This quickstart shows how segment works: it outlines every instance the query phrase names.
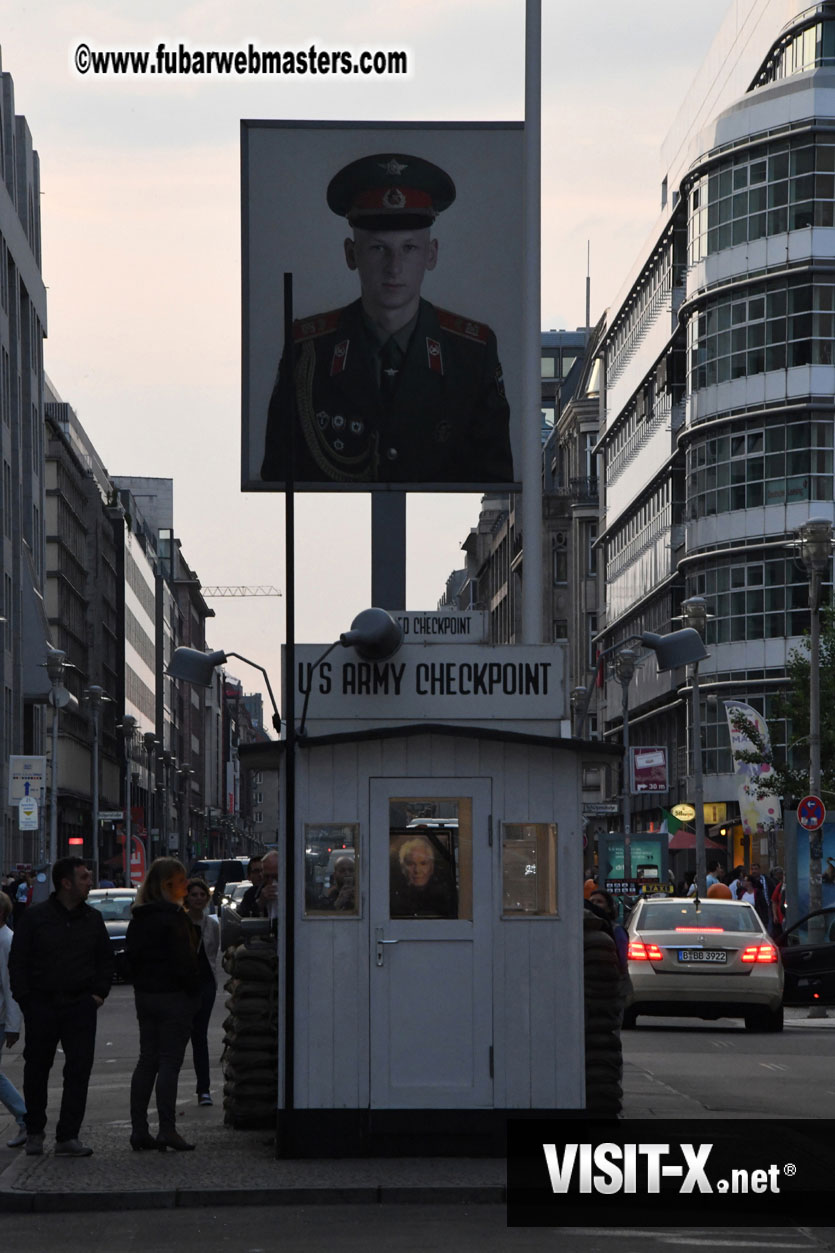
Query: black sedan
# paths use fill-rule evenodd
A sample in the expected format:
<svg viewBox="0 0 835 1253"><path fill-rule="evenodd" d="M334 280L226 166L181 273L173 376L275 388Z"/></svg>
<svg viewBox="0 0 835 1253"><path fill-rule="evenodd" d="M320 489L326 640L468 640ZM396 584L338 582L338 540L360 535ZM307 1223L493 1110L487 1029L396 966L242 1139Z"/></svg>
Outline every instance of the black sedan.
<svg viewBox="0 0 835 1253"><path fill-rule="evenodd" d="M131 916L131 910L137 895L136 889L120 888L91 890L86 902L102 914L114 954L116 965L115 977L117 981L129 982L129 973L127 966L125 942L127 929Z"/></svg>
<svg viewBox="0 0 835 1253"><path fill-rule="evenodd" d="M784 971L784 1004L790 1006L804 1006L816 1004L826 1006L835 1006L835 906L810 913L787 929L776 941L780 949Z"/></svg>

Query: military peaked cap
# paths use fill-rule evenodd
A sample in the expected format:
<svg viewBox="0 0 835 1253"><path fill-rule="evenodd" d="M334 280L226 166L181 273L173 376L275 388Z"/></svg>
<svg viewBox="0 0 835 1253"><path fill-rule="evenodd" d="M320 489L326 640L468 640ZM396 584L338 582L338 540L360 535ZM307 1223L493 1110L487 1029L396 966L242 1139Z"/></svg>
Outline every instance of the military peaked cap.
<svg viewBox="0 0 835 1253"><path fill-rule="evenodd" d="M419 157L389 152L364 157L349 164L334 176L327 189L327 203L333 212L346 218L351 226L369 230L412 230L430 227L438 214L450 206L456 197L455 185L450 177L436 165Z"/></svg>

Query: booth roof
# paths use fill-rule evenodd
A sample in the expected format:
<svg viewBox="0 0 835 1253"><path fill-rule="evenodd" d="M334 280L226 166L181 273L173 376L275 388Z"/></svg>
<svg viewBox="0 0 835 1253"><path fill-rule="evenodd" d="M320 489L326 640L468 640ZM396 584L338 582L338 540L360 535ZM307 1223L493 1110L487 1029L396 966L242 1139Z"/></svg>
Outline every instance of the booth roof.
<svg viewBox="0 0 835 1253"><path fill-rule="evenodd" d="M584 753L587 758L597 756L604 758L622 757L622 747L618 744L608 744L571 737L554 737L474 725L420 722L394 726L371 726L348 732L338 732L322 735L307 735L296 740L297 750L361 741L404 738L427 734L460 738L471 738ZM275 767L286 746L286 740L240 745L238 751L242 764L251 769L269 769Z"/></svg>

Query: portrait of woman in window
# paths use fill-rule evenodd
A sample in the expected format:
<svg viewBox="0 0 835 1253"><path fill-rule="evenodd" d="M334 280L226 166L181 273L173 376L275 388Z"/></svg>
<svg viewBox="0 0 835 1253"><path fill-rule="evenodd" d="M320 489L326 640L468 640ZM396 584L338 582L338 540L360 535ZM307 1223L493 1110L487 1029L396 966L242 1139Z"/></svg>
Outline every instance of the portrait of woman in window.
<svg viewBox="0 0 835 1253"><path fill-rule="evenodd" d="M449 836L428 832L424 834L408 837L401 842L397 839L392 841L391 856L390 917L395 918L426 917L454 919L458 916L453 855Z"/></svg>

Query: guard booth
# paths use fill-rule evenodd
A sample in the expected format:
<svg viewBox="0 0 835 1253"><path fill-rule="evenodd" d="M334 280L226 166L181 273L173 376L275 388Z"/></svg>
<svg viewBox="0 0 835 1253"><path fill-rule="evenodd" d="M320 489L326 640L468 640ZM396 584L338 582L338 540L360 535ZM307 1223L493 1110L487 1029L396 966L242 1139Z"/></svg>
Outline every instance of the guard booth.
<svg viewBox="0 0 835 1253"><path fill-rule="evenodd" d="M459 648L403 646L394 661L376 667L376 695L350 649L324 674L311 699L307 735L296 744L291 944L279 926L279 967L292 963L293 1009L290 1022L279 1004L279 1153L287 1156L401 1153L502 1154L507 1117L583 1110L584 1092L581 769L620 750L563 736L562 648ZM286 752L284 742L240 747L241 765L264 770L278 763L283 795ZM483 691L473 692L473 666L483 664ZM298 649L301 690L305 687L306 650ZM283 1081L291 1067L290 1101Z"/></svg>

